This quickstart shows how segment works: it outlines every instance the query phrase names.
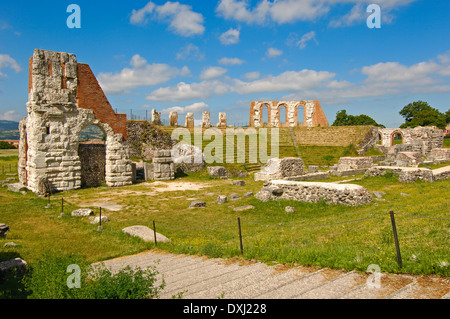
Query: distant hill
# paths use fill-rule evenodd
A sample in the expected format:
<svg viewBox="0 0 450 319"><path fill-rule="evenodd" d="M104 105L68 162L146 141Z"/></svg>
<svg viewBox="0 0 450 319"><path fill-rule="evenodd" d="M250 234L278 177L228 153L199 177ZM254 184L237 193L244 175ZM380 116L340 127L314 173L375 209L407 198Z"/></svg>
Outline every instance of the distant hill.
<svg viewBox="0 0 450 319"><path fill-rule="evenodd" d="M19 122L3 120L0 120L0 131L18 130Z"/></svg>
<svg viewBox="0 0 450 319"><path fill-rule="evenodd" d="M20 139L18 125L19 127L19 122L3 120L0 120L0 140L16 140Z"/></svg>

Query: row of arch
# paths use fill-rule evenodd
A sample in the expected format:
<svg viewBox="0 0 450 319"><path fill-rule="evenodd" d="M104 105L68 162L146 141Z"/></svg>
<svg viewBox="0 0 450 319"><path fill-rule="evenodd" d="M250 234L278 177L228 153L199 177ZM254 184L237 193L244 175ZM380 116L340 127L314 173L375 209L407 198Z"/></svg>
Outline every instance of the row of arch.
<svg viewBox="0 0 450 319"><path fill-rule="evenodd" d="M399 144L403 144L404 137L401 131L395 131L390 134L390 140L389 145L392 146ZM383 145L383 138L381 133L378 133L378 143L379 145Z"/></svg>
<svg viewBox="0 0 450 319"><path fill-rule="evenodd" d="M267 103L263 103L260 107L260 122L262 126L266 126L271 124L272 120L271 113L271 106ZM286 104L282 103L282 104L278 105L277 114L276 120L277 119L280 127L289 127L288 120L288 109ZM305 122L305 116L304 107L300 104L295 106L294 117L297 121L297 126L302 126ZM299 113L299 109L301 110Z"/></svg>

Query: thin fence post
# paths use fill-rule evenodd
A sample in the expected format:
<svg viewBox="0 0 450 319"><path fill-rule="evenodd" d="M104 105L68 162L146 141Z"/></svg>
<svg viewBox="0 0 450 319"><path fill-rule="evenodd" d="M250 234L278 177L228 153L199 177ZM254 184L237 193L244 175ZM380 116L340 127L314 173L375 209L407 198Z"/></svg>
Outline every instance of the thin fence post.
<svg viewBox="0 0 450 319"><path fill-rule="evenodd" d="M155 222L153 219L153 224L154 238L155 246L157 246L157 242L156 229Z"/></svg>
<svg viewBox="0 0 450 319"><path fill-rule="evenodd" d="M397 255L397 259L399 267L402 268L402 261L399 244L398 237L395 220L393 211L391 211L389 212L392 226L394 238L396 249Z"/></svg>
<svg viewBox="0 0 450 319"><path fill-rule="evenodd" d="M243 253L243 248L242 235L241 228L240 217L237 218L238 222L239 233L240 245L240 249L242 255Z"/></svg>
<svg viewBox="0 0 450 319"><path fill-rule="evenodd" d="M62 196L61 203L61 212L63 215L64 211L64 200Z"/></svg>

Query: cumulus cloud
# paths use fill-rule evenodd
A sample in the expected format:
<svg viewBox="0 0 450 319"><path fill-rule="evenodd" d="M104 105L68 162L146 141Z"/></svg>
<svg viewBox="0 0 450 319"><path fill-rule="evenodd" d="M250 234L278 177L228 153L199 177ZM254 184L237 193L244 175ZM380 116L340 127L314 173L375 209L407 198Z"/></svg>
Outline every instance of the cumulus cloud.
<svg viewBox="0 0 450 319"><path fill-rule="evenodd" d="M225 45L235 44L239 42L240 30L231 28L229 30L221 34L219 37L220 42Z"/></svg>
<svg viewBox="0 0 450 319"><path fill-rule="evenodd" d="M274 48L271 47L270 49L269 47L266 53L266 56L270 58L272 58L276 57L280 55L282 55L283 51L282 51L278 49Z"/></svg>
<svg viewBox="0 0 450 319"><path fill-rule="evenodd" d="M228 86L224 83L220 81L216 80L210 81L203 81L199 83L191 83L191 84L183 82L178 83L176 86L165 87L155 90L146 96L146 100L157 101L163 101L176 102L186 100L205 99L209 98L213 94L221 95L228 92Z"/></svg>
<svg viewBox="0 0 450 319"><path fill-rule="evenodd" d="M189 43L189 44L185 46L177 53L176 58L178 60L194 60L199 61L204 60L205 56L195 44Z"/></svg>
<svg viewBox="0 0 450 319"><path fill-rule="evenodd" d="M7 68L13 69L16 73L21 72L21 70L22 70L20 66L10 55L6 54L0 54L0 76L6 76L6 74L1 73L2 69Z"/></svg>
<svg viewBox="0 0 450 319"><path fill-rule="evenodd" d="M19 114L15 111L13 110L9 110L2 114L0 114L0 120L13 121L20 121L23 117L23 116Z"/></svg>
<svg viewBox="0 0 450 319"><path fill-rule="evenodd" d="M221 76L227 72L227 69L220 67L211 67L204 69L200 75L200 79L205 80L213 79Z"/></svg>
<svg viewBox="0 0 450 319"><path fill-rule="evenodd" d="M99 73L98 77L99 83L104 91L109 94L118 94L127 93L136 88L140 87L157 85L164 83L177 76L182 75L188 75L190 72L188 68L177 69L166 64L148 64L144 58L138 54L135 54L130 61L131 68L125 68L117 73Z"/></svg>
<svg viewBox="0 0 450 319"><path fill-rule="evenodd" d="M334 18L330 24L333 27L350 25L362 19L364 13L360 9L367 7L368 4L373 3L373 0L277 0L261 0L252 7L249 0L220 0L215 13L224 18L250 24L265 24L271 21L279 24L292 23L298 21L314 21L320 18L327 16L334 7L346 5L352 5L352 10L343 17ZM381 0L376 2L383 6L383 13L382 18L388 21L392 20L392 16L391 11L417 0Z"/></svg>
<svg viewBox="0 0 450 319"><path fill-rule="evenodd" d="M193 112L194 113L204 111L208 109L209 107L206 103L202 102L197 102L183 107L181 106L175 106L161 110L162 115L163 114L169 114L173 111L178 113L179 114L185 114L189 112Z"/></svg>
<svg viewBox="0 0 450 319"><path fill-rule="evenodd" d="M200 35L204 33L205 27L203 26L204 18L202 14L192 11L192 7L187 5L181 4L178 2L171 2L169 1L162 5L157 5L150 1L142 8L137 10L133 9L130 19L130 23L137 25L148 23L149 17L152 19L169 23L169 30L179 35L187 37L188 36Z"/></svg>
<svg viewBox="0 0 450 319"><path fill-rule="evenodd" d="M238 58L230 58L224 57L219 60L218 63L224 65L240 65L244 63L244 61Z"/></svg>

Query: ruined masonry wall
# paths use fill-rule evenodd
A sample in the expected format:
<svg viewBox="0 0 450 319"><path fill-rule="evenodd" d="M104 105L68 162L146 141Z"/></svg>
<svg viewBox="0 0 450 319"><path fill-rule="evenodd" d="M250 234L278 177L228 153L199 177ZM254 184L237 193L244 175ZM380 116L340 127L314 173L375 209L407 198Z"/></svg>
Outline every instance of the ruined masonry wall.
<svg viewBox="0 0 450 319"><path fill-rule="evenodd" d="M120 186L132 184L132 168L127 144L124 138L126 134L126 120L124 132L120 127L121 115L113 116L114 112L109 104L94 102L103 100L104 95L95 85L91 76L92 72L87 70L88 66L77 63L75 55L66 53L39 50L35 50L33 56L30 60L29 98L27 104L28 117L21 122L20 126L21 144L19 148L19 175L20 181L33 191L39 194L42 190L42 179L47 180L55 191L64 191L81 187L81 163L78 152L80 131L88 125L97 125L106 135L106 154L105 181L108 186Z"/></svg>

